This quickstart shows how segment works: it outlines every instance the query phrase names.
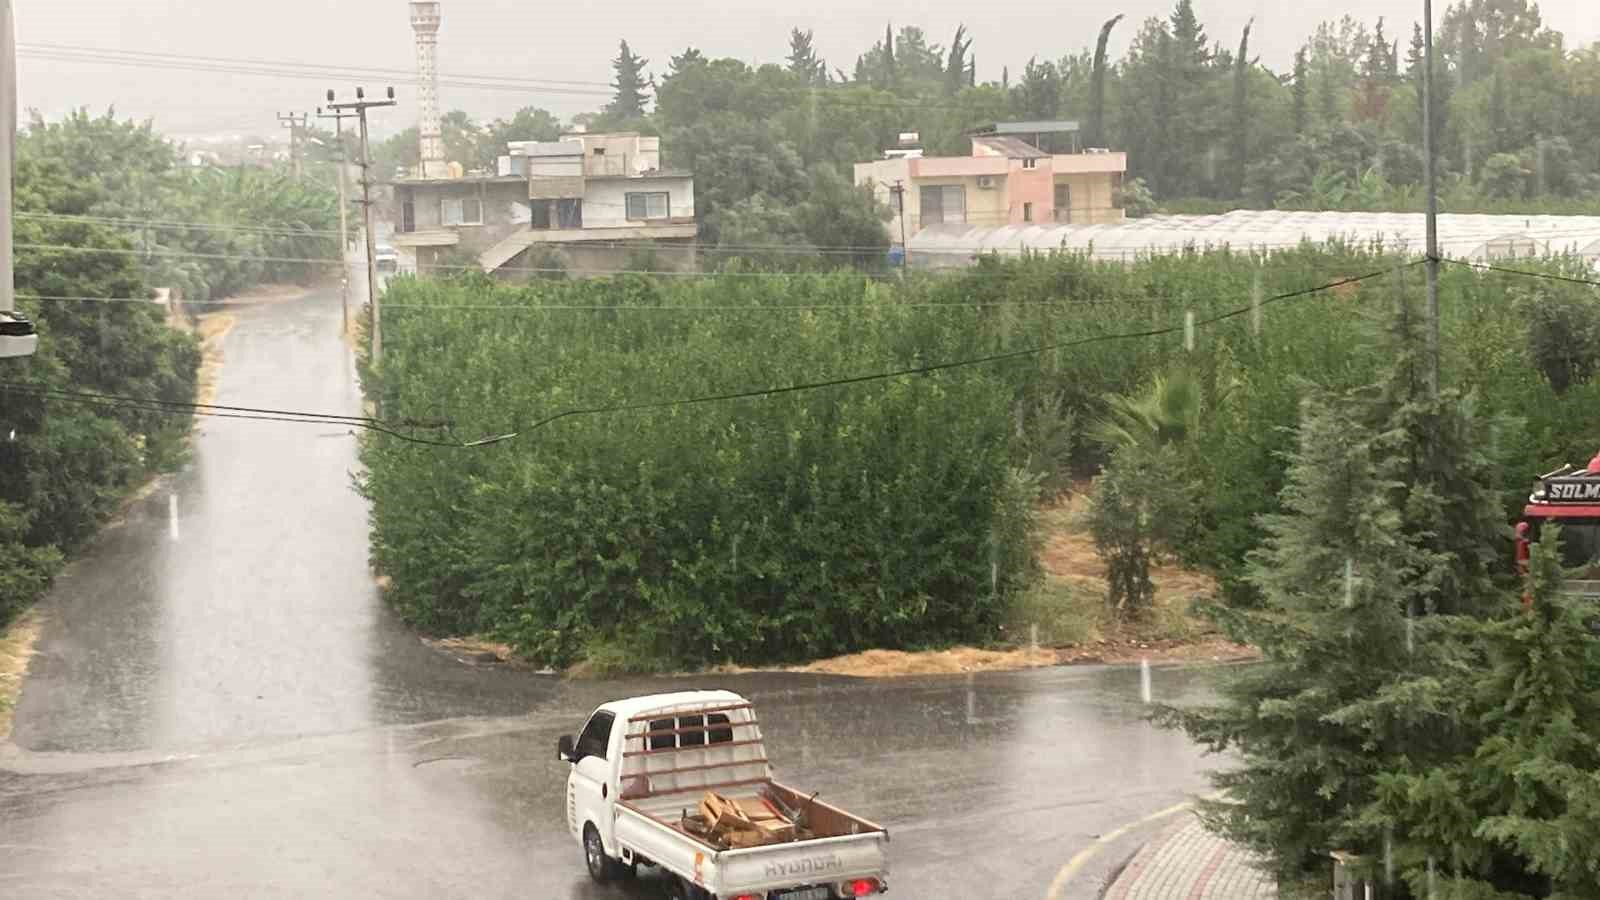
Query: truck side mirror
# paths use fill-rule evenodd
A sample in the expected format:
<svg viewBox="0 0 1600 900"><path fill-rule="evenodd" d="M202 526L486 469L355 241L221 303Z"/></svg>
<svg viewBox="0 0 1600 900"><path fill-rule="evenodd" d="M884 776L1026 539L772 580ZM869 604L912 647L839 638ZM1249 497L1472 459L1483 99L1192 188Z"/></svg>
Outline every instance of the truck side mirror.
<svg viewBox="0 0 1600 900"><path fill-rule="evenodd" d="M578 759L575 752L574 745L574 738L569 735L563 735L558 740L558 759L563 762L576 763Z"/></svg>

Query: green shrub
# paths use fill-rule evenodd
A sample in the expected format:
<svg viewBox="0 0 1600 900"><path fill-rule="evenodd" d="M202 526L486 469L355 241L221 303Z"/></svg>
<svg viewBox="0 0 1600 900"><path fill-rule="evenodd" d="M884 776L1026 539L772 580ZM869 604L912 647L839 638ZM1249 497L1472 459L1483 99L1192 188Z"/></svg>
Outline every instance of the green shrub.
<svg viewBox="0 0 1600 900"><path fill-rule="evenodd" d="M1423 288L1418 269L1266 305L1260 334L1242 314L1201 327L1192 353L1182 349L1184 312L1204 321L1244 307L1255 285L1268 298L1395 266L1405 260L1362 245L1329 244L1255 255L1215 250L1112 264L1059 253L981 262L971 270L882 282L850 274L616 278L510 284L484 279L394 281L383 365L363 380L388 417L449 417L460 439L523 430L557 413L822 380L1060 345L1059 349L930 374L764 397L560 418L513 441L471 452L424 449L379 436L366 442L363 489L374 502L373 560L395 580L390 600L411 621L431 632L497 631L543 662L570 662L593 640L626 640L680 666L992 639L1009 600L1036 582L1023 499L1097 473L1109 457L1103 444L1078 439L1080 424L1104 419L1108 395L1128 393L1179 367L1192 379L1203 415L1186 427L1181 464L1196 493L1170 548L1182 562L1215 574L1230 605L1256 602L1243 562L1262 542L1261 516L1276 512L1301 403L1314 386L1334 392L1373 382L1388 363L1370 320ZM1558 396L1531 360L1527 302L1513 295L1527 279L1451 266L1443 269L1445 381L1476 397L1485 420L1522 417L1491 432L1507 519L1535 473L1593 454L1600 385L1582 381ZM1561 272L1573 262L1519 262ZM1140 339L1094 339L1174 328Z"/></svg>

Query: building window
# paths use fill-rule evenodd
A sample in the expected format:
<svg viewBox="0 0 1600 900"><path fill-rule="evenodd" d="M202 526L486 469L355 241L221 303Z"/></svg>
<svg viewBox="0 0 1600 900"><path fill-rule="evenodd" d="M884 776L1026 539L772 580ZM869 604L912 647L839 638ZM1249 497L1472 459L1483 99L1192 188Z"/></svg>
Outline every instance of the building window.
<svg viewBox="0 0 1600 900"><path fill-rule="evenodd" d="M630 192L625 195L626 209L626 218L630 221L665 219L670 216L669 192Z"/></svg>
<svg viewBox="0 0 1600 900"><path fill-rule="evenodd" d="M446 226L479 225L483 223L481 198L473 195L458 197L448 197L441 200L441 223Z"/></svg>
<svg viewBox="0 0 1600 900"><path fill-rule="evenodd" d="M1024 202L1022 216L1024 222L1030 223L1034 221L1033 214L1033 210L1034 204L1031 202Z"/></svg>
<svg viewBox="0 0 1600 900"><path fill-rule="evenodd" d="M401 223L400 230L404 233L411 233L416 231L416 226L415 205L414 200L409 197L402 202L401 213Z"/></svg>
<svg viewBox="0 0 1600 900"><path fill-rule="evenodd" d="M1022 160L1022 169L1033 169L1037 168L1038 158L1026 158Z"/></svg>
<svg viewBox="0 0 1600 900"><path fill-rule="evenodd" d="M1071 223L1072 219L1071 212L1072 200L1070 184L1059 183L1054 186L1054 218L1057 223Z"/></svg>
<svg viewBox="0 0 1600 900"><path fill-rule="evenodd" d="M962 185L923 186L920 190L921 213L920 218L920 227L939 224L966 224L965 189Z"/></svg>

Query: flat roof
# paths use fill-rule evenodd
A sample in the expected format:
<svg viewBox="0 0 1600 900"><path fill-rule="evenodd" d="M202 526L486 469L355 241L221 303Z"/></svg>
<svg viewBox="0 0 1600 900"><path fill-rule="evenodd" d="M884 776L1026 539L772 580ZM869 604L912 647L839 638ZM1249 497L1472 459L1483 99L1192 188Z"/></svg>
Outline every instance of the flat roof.
<svg viewBox="0 0 1600 900"><path fill-rule="evenodd" d="M1026 120L1010 122L998 122L977 128L973 133L980 134L1014 135L1076 132L1080 130L1079 122L1075 120Z"/></svg>
<svg viewBox="0 0 1600 900"><path fill-rule="evenodd" d="M526 177L519 175L509 175L505 176L493 175L469 175L459 178L445 178L441 179L407 178L396 179L389 183L396 186L431 186L461 184L518 183L526 183Z"/></svg>
<svg viewBox="0 0 1600 900"><path fill-rule="evenodd" d="M972 139L975 144L980 144L1002 153L1012 159L1033 159L1050 157L1051 155L1016 137L993 135L975 135Z"/></svg>

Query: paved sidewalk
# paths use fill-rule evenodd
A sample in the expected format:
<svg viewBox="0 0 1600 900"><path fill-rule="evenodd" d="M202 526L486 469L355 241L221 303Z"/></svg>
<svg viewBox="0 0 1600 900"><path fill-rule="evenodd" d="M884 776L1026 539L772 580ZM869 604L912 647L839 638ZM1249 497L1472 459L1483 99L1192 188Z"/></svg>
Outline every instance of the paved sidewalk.
<svg viewBox="0 0 1600 900"><path fill-rule="evenodd" d="M1277 892L1271 877L1251 866L1251 857L1245 851L1206 831L1193 815L1185 814L1183 822L1168 829L1140 850L1104 895L1105 900L1275 900Z"/></svg>

